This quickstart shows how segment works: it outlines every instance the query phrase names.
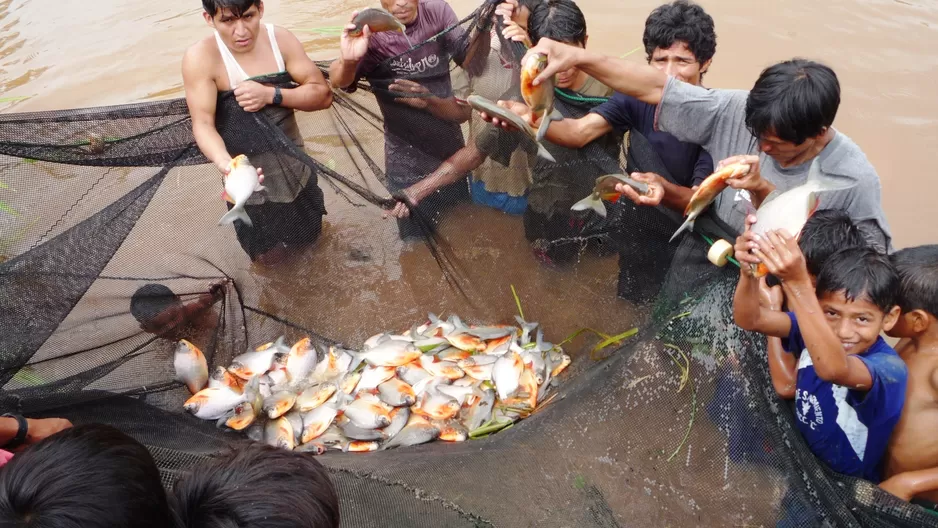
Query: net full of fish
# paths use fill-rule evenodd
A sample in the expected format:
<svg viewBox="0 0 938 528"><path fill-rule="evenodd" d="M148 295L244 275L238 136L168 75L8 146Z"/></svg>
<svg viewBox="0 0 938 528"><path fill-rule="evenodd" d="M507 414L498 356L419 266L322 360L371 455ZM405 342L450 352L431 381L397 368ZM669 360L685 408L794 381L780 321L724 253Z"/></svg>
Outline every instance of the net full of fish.
<svg viewBox="0 0 938 528"><path fill-rule="evenodd" d="M517 317L518 325L468 326L455 315L443 320L430 313L427 321L402 333L382 333L370 337L359 351L333 346L322 350L305 337L289 347L283 337L235 357L229 366L216 366L210 375L204 356L190 342L179 342L174 361L177 378L194 394L185 402L184 409L200 419L217 421L218 426L245 432L251 439L287 449L318 454L331 450L366 452L415 445L437 440L455 442L468 440L472 431L497 430L529 415L542 402L559 375L572 361L562 348L545 341L540 326Z"/></svg>

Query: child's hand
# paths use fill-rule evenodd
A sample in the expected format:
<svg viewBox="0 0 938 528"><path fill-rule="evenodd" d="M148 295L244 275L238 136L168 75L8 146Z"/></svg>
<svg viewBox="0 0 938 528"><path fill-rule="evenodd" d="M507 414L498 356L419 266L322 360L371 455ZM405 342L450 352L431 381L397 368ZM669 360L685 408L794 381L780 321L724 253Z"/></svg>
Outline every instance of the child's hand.
<svg viewBox="0 0 938 528"><path fill-rule="evenodd" d="M767 238L759 238L756 242L758 247L754 251L755 255L759 258L769 271L783 282L800 282L805 281L810 283L810 277L808 273L804 257L796 240L786 231L782 229L767 233Z"/></svg>
<svg viewBox="0 0 938 528"><path fill-rule="evenodd" d="M750 228L755 223L756 218L753 214L746 217L745 226L745 230L737 239L734 248L736 260L741 264L749 264L756 265L761 262L757 256L749 251L758 248L757 241L759 237L753 233ZM747 269L749 266L742 266L743 269Z"/></svg>

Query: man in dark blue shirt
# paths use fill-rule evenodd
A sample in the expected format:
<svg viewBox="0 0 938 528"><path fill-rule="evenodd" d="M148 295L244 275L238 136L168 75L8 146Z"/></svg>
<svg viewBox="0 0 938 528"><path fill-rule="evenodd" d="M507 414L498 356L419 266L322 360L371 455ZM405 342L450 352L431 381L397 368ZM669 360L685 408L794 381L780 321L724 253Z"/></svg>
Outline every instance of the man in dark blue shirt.
<svg viewBox="0 0 938 528"><path fill-rule="evenodd" d="M640 206L662 206L683 214L695 187L713 172L714 161L701 146L680 141L669 133L657 131L654 126L657 107L616 92L610 100L592 109L589 114L578 119L566 119L552 123L548 129L547 138L551 143L570 148L580 148L612 132L619 134L629 133L627 169L635 179L649 183L650 193L640 196L628 187L625 196ZM646 21L643 39L648 63L685 82L700 85L715 53L716 39L713 19L699 6L685 0L677 0L654 9ZM642 211L634 207L620 207L613 213L618 232L615 237L620 257L619 296L638 302L647 301L656 294L671 262L677 245L666 243L676 225L661 211L650 209ZM530 111L522 102L499 101L503 105L531 122Z"/></svg>

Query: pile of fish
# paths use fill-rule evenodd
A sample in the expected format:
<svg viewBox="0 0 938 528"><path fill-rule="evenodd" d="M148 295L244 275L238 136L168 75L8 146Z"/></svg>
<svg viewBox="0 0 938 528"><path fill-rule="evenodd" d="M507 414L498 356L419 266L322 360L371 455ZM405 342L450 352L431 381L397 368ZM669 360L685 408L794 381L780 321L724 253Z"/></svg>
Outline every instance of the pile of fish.
<svg viewBox="0 0 938 528"><path fill-rule="evenodd" d="M177 379L186 384L193 395L184 403L185 410L197 417L245 433L254 440L287 449L320 454L329 449L362 452L414 445L436 440L461 441L501 429L529 415L544 399L552 382L572 361L560 347L544 341L542 329L517 317L519 325L469 326L453 315L445 321L430 313L426 322L400 334L381 333L368 339L360 352L333 346L321 351L307 337L288 347L282 338L235 357L230 367L217 366L210 375L203 353L186 340L180 341L174 359Z"/></svg>

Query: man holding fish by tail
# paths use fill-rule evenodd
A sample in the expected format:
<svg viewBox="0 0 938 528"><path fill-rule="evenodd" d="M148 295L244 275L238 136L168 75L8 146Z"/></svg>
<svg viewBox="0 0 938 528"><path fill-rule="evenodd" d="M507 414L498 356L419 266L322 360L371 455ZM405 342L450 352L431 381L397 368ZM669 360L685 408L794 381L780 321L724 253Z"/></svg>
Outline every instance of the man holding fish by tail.
<svg viewBox="0 0 938 528"><path fill-rule="evenodd" d="M322 74L306 53L301 42L288 30L269 24L261 25L265 4L260 0L202 0L204 18L215 34L202 39L187 50L182 62L182 73L195 141L202 152L222 173L224 184L223 198L228 202L229 213L222 217L220 224L233 224L239 242L252 261L271 266L292 251L307 246L318 238L325 209L322 191L312 170L301 161L264 150L247 130L239 129L228 137L222 137L219 130L226 130L229 120L237 124L238 115L230 115L219 102L219 94L233 96L244 112L261 112L299 148L305 145L294 115L295 110L312 111L328 108L332 102L332 94ZM259 82L255 80L274 75L291 78L291 83ZM267 161L278 170L265 176L260 168Z"/></svg>
<svg viewBox="0 0 938 528"><path fill-rule="evenodd" d="M384 121L387 185L393 196L415 184L465 145L460 124L471 118L471 109L456 97L450 73L450 59L460 66L468 67L474 56L488 56L488 30L477 35L484 38L468 38L453 9L443 0L381 0L382 9L370 8L353 14L340 39L340 58L330 65L330 81L333 86L351 92L355 91L358 79L365 78L374 90ZM462 174L462 179L436 192L417 205L423 216L434 222L447 207L469 198L467 176ZM412 218L397 218L401 239L421 239L425 233Z"/></svg>

